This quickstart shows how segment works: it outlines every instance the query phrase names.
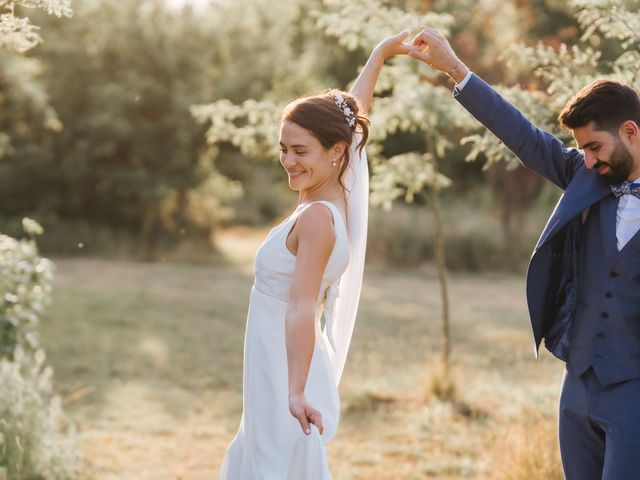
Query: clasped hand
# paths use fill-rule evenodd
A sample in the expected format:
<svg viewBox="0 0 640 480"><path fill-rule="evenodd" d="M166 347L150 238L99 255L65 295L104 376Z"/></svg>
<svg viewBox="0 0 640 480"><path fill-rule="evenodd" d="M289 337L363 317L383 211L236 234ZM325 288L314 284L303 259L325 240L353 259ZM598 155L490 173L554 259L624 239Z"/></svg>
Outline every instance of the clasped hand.
<svg viewBox="0 0 640 480"><path fill-rule="evenodd" d="M383 60L392 56L405 54L423 62L435 69L449 74L457 83L465 76L468 70L456 55L449 42L439 31L431 27L423 26L419 34L415 36L410 44L404 41L409 35L409 28L385 39L376 46L374 53L379 53Z"/></svg>

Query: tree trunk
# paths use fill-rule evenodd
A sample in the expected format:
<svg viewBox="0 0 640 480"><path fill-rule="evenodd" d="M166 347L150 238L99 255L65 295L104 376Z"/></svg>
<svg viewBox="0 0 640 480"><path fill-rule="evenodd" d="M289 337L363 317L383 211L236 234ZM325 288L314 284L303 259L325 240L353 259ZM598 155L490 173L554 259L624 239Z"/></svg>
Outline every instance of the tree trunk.
<svg viewBox="0 0 640 480"><path fill-rule="evenodd" d="M144 260L148 261L152 261L157 259L158 248L160 240L164 230L162 219L159 209L156 203L150 203L146 210L141 230L141 255Z"/></svg>
<svg viewBox="0 0 640 480"><path fill-rule="evenodd" d="M435 223L434 256L441 295L442 307L442 351L443 379L447 385L449 382L451 341L450 343L450 310L444 239L444 227L442 211L438 189L431 189L429 193L430 205L434 217Z"/></svg>

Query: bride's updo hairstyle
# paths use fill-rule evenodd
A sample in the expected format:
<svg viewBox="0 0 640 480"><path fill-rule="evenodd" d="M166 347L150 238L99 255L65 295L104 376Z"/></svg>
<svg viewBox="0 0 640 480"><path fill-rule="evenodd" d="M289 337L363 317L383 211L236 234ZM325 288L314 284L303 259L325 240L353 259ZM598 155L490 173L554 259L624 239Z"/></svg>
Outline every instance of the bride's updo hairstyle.
<svg viewBox="0 0 640 480"><path fill-rule="evenodd" d="M367 116L358 114L360 110L355 98L347 92L336 90L331 90L324 94L298 98L286 106L282 114L281 122L290 121L305 129L318 139L324 149L328 150L337 143L345 142L347 146L344 153L338 177L339 184L345 189L343 178L344 173L349 165L350 158L350 147L354 133L360 133L362 137L357 146L358 151L364 147L368 138L369 128L369 122Z"/></svg>

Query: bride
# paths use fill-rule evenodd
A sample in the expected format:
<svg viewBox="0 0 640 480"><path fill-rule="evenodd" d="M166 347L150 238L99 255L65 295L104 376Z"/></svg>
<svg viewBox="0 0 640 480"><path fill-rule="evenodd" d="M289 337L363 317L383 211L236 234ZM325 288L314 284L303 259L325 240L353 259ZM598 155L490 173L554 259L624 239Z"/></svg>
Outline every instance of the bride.
<svg viewBox="0 0 640 480"><path fill-rule="evenodd" d="M386 58L409 52L413 47L403 42L409 32L405 31L382 41L374 50L349 93L335 90L320 95L298 98L283 110L280 134L280 161L287 173L290 188L299 192L298 206L292 214L271 231L257 252L255 267L255 282L251 292L245 339L243 379L243 413L239 429L224 458L220 475L220 480L331 480L325 448L336 433L340 409L337 387L342 373L351 340L361 288L366 242L368 207L368 168L364 148L368 135L367 113L380 70Z"/></svg>

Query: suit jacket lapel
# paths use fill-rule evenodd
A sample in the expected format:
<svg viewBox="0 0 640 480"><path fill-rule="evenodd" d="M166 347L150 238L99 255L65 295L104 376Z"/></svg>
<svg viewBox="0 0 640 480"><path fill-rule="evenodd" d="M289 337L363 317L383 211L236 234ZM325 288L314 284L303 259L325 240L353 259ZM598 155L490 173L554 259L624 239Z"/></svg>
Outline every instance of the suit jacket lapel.
<svg viewBox="0 0 640 480"><path fill-rule="evenodd" d="M617 216L618 199L612 195L612 198L608 198L600 204L600 227L602 232L603 246L605 251L608 256L612 256L618 254L617 245L616 224Z"/></svg>
<svg viewBox="0 0 640 480"><path fill-rule="evenodd" d="M551 238L570 220L584 210L608 195L612 193L609 186L599 178L598 173L582 167L577 170L575 175L565 190L549 220L536 246L536 251L540 248Z"/></svg>

